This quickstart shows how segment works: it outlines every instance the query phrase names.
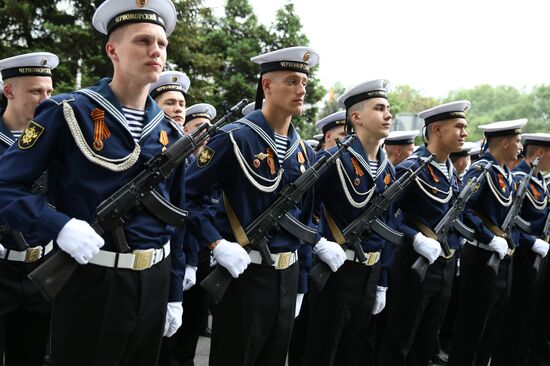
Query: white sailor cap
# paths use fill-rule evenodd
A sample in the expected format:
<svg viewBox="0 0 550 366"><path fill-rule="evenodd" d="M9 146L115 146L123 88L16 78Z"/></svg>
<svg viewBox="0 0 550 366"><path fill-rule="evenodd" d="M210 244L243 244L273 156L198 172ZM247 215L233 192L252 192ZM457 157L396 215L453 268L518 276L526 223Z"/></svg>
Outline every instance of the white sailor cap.
<svg viewBox="0 0 550 366"><path fill-rule="evenodd" d="M204 103L199 103L192 106L186 109L186 116L185 120L184 125L194 119L199 118L206 118L211 121L215 118L217 113L215 108L212 105Z"/></svg>
<svg viewBox="0 0 550 366"><path fill-rule="evenodd" d="M165 92L172 91L178 91L186 95L188 90L190 86L190 79L185 73L176 71L165 71L162 72L158 81L150 84L150 90L149 92L152 98L155 98L159 95Z"/></svg>
<svg viewBox="0 0 550 366"><path fill-rule="evenodd" d="M242 109L242 115L245 116L249 114L255 110L255 102L252 102L248 104ZM265 100L263 100L262 104L262 108L265 101Z"/></svg>
<svg viewBox="0 0 550 366"><path fill-rule="evenodd" d="M319 62L319 54L310 47L296 46L298 47L290 47L255 56L250 59L253 63L260 64L261 69L256 98L256 109L259 109L264 96L261 82L263 74L274 71L292 71L304 73L309 75L309 70Z"/></svg>
<svg viewBox="0 0 550 366"><path fill-rule="evenodd" d="M386 145L405 145L414 144L415 137L419 135L420 131L418 130L412 130L408 131L391 131L388 137L385 138L384 143Z"/></svg>
<svg viewBox="0 0 550 366"><path fill-rule="evenodd" d="M322 141L324 138L324 134L320 133L322 134L317 134L313 136L313 140L314 139L318 141Z"/></svg>
<svg viewBox="0 0 550 366"><path fill-rule="evenodd" d="M251 58L251 61L261 65L261 75L273 71L283 71L281 70L295 71L309 74L309 68L315 66L319 61L319 55L312 48L306 47L298 46L281 49L256 56Z"/></svg>
<svg viewBox="0 0 550 366"><path fill-rule="evenodd" d="M54 54L47 52L36 52L34 53L28 53L0 60L0 72L3 80L13 77L28 76L46 76L51 77L51 70L58 66L59 62L59 58Z"/></svg>
<svg viewBox="0 0 550 366"><path fill-rule="evenodd" d="M478 144L473 142L465 142L459 152L451 152L450 156L453 157L462 157L469 156L472 152L474 149L478 147Z"/></svg>
<svg viewBox="0 0 550 366"><path fill-rule="evenodd" d="M323 118L316 123L316 127L321 130L323 134L333 128L341 125L344 126L346 118L346 111L342 110L331 114Z"/></svg>
<svg viewBox="0 0 550 366"><path fill-rule="evenodd" d="M470 108L471 104L468 100L461 100L442 104L437 106L423 111L418 114L420 118L424 119L425 127L431 123L455 118L465 118L465 112Z"/></svg>
<svg viewBox="0 0 550 366"><path fill-rule="evenodd" d="M320 143L319 140L313 139L308 139L304 141L313 149L316 149Z"/></svg>
<svg viewBox="0 0 550 366"><path fill-rule="evenodd" d="M171 0L106 0L95 11L92 21L94 28L101 33L108 35L116 28L122 25L132 23L151 23L159 25L164 28L167 36L171 34L175 27L177 15L175 7Z"/></svg>
<svg viewBox="0 0 550 366"><path fill-rule="evenodd" d="M348 109L353 105L367 99L376 98L387 98L387 93L391 85L389 81L384 79L376 79L374 80L366 81L346 90L337 100L339 106Z"/></svg>
<svg viewBox="0 0 550 366"><path fill-rule="evenodd" d="M550 147L550 134L548 133L526 133L521 135L522 144L525 146L532 145L547 147Z"/></svg>
<svg viewBox="0 0 550 366"><path fill-rule="evenodd" d="M483 125L479 125L478 127L483 130L486 137L491 137L510 136L517 135L521 134L521 128L529 121L525 118L521 119L506 121L501 121Z"/></svg>

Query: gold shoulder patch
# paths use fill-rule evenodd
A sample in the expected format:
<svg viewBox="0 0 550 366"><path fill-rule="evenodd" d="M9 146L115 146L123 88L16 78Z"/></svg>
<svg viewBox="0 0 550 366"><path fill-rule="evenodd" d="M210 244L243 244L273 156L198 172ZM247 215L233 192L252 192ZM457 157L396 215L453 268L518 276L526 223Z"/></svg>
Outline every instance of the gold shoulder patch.
<svg viewBox="0 0 550 366"><path fill-rule="evenodd" d="M207 146L204 146L198 158L197 159L197 165L202 168L209 164L213 157L214 157L215 151Z"/></svg>
<svg viewBox="0 0 550 366"><path fill-rule="evenodd" d="M22 133L18 141L18 145L20 149L28 149L34 146L35 143L42 134L44 132L45 128L33 120L32 120Z"/></svg>

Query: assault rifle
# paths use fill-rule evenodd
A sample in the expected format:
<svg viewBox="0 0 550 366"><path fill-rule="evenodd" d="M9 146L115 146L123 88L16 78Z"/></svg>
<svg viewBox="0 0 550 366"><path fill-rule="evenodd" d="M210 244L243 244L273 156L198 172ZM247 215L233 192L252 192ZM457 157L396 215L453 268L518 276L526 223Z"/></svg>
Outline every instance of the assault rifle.
<svg viewBox="0 0 550 366"><path fill-rule="evenodd" d="M515 247L512 237L513 228L517 225L523 230L527 232L531 231L531 225L520 218L521 208L531 179L539 163L539 158L537 157L532 162L530 172L522 180L518 188L516 196L502 224L499 229L502 231L501 235L507 242L509 249L513 250ZM487 264L497 275L500 263L500 256L496 253L492 253L487 263Z"/></svg>
<svg viewBox="0 0 550 366"><path fill-rule="evenodd" d="M355 219L342 231L342 235L348 248L353 250L359 262L363 263L367 261L361 245L362 241L374 232L386 240L396 245L401 245L403 235L390 228L379 219L379 218L408 186L409 186L425 167L429 165L436 157L433 153L414 171L408 170L396 181L387 189L372 200L368 208ZM311 268L310 277L320 290L324 288L332 271L324 261L320 261Z"/></svg>
<svg viewBox="0 0 550 366"><path fill-rule="evenodd" d="M100 204L96 210L91 226L100 235L108 231L112 232L116 251L120 253L127 253L130 249L125 238L123 226L137 208L145 208L150 213L168 224L182 230L184 224L186 213L173 205L156 192L155 187L170 176L176 167L183 163L186 159L210 137L242 110L248 102L244 99L233 107L220 119L213 125L203 124L191 133L182 137L171 145L165 150L145 163L140 173ZM42 264L29 274L30 279L36 284L46 298L54 299L78 267L78 263L71 258L66 252L59 250Z"/></svg>
<svg viewBox="0 0 550 366"><path fill-rule="evenodd" d="M490 162L482 166L476 165L477 168L481 170L481 174L476 178L470 179L455 200L452 206L438 223L433 231L435 235L434 239L439 242L445 255L450 257L451 253L448 243L448 239L450 232L454 229L463 237L471 241L474 240L474 231L462 223L459 219L459 215L463 212L466 205L471 197L484 183L486 177L486 173L494 163ZM428 259L420 255L410 268L418 275L420 281L423 281L427 272L429 265Z"/></svg>
<svg viewBox="0 0 550 366"><path fill-rule="evenodd" d="M269 266L274 264L268 245L269 241L275 234L283 229L307 242L312 243L316 240L316 233L307 238L297 232L296 220L288 215L288 211L298 203L303 195L312 188L314 184L320 177L340 156L356 138L356 135L351 135L342 143L338 143L338 150L333 154L323 155L314 165L310 167L297 179L283 188L278 197L268 208L247 227L245 231L250 243L244 248L248 251L258 250L262 258L262 263ZM220 301L232 280L231 274L223 267L218 265L215 270L202 281L200 285L212 295L216 303Z"/></svg>

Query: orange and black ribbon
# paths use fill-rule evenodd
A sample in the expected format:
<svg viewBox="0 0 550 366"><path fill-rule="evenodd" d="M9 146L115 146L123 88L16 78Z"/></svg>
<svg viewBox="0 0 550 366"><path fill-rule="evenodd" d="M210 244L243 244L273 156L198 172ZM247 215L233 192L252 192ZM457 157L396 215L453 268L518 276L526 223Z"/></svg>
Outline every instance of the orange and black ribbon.
<svg viewBox="0 0 550 366"><path fill-rule="evenodd" d="M90 114L94 123L94 138L93 147L97 152L103 149L104 145L103 141L111 136L111 134L106 125L104 120L105 112L99 108L95 108Z"/></svg>
<svg viewBox="0 0 550 366"><path fill-rule="evenodd" d="M269 148L266 149L267 159L267 164L270 170L271 175L275 175L276 171L275 166L274 155L273 151Z"/></svg>
<svg viewBox="0 0 550 366"><path fill-rule="evenodd" d="M360 165L358 161L355 157L351 157L352 164L355 171L355 173L358 177L362 177L364 174L363 170L362 170Z"/></svg>
<svg viewBox="0 0 550 366"><path fill-rule="evenodd" d="M391 175L388 173L387 173L384 178L384 183L387 187L391 182Z"/></svg>
<svg viewBox="0 0 550 366"><path fill-rule="evenodd" d="M162 149L163 153L167 148L169 141L167 133L165 130L161 130L160 133L159 142L163 145Z"/></svg>
<svg viewBox="0 0 550 366"><path fill-rule="evenodd" d="M532 193L532 194L536 201L538 201L540 197L540 192L538 191L533 183L530 184L530 189Z"/></svg>
<svg viewBox="0 0 550 366"><path fill-rule="evenodd" d="M428 165L428 169L432 178L432 180L436 183L440 182L439 181L439 179L436 175L434 171L432 166L430 165Z"/></svg>
<svg viewBox="0 0 550 366"><path fill-rule="evenodd" d="M498 179L499 185L502 191L505 192L506 192L506 184L504 178L502 174L498 174Z"/></svg>

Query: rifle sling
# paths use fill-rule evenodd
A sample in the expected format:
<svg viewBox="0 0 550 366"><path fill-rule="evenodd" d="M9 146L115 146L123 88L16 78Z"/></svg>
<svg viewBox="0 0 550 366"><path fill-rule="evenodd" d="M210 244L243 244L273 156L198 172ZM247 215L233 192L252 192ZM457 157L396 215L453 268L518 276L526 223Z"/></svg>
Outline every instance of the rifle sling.
<svg viewBox="0 0 550 366"><path fill-rule="evenodd" d="M438 238L434 231L428 226L419 220L419 219L412 215L407 215L407 219L412 222L417 229L425 236L435 240L438 240Z"/></svg>
<svg viewBox="0 0 550 366"><path fill-rule="evenodd" d="M233 232L234 236L237 241L241 246L245 246L250 243L245 231L239 221L225 193L222 193L224 205L229 222Z"/></svg>
<svg viewBox="0 0 550 366"><path fill-rule="evenodd" d="M503 238L506 238L506 233L500 228L494 224L482 214L473 208L472 211L476 216L480 218L483 223L493 234Z"/></svg>
<svg viewBox="0 0 550 366"><path fill-rule="evenodd" d="M328 226L334 238L338 244L342 246L346 243L346 239L344 237L342 233L336 224L334 220L326 208L324 207L323 209Z"/></svg>

